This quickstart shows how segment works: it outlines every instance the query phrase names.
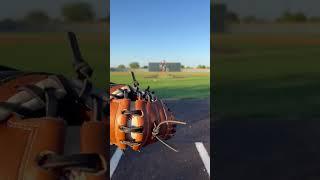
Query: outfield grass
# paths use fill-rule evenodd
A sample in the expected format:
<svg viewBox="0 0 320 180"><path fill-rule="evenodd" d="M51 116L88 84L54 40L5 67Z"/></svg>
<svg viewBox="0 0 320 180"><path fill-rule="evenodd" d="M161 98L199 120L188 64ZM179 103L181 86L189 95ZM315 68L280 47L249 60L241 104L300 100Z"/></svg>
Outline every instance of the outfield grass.
<svg viewBox="0 0 320 180"><path fill-rule="evenodd" d="M191 73L181 72L169 73L171 72L163 73L141 72L137 71L139 72L135 72L136 78L139 82L142 88L147 88L148 85L152 88L159 97L169 99L189 99L208 98L210 93L210 78L209 73ZM130 72L112 72L110 75L111 82L119 83L132 84L132 80Z"/></svg>
<svg viewBox="0 0 320 180"><path fill-rule="evenodd" d="M213 56L214 76L214 84L215 86L213 95L215 112L222 114L233 116L269 116L302 117L319 117L320 111L320 34L306 35L302 36L292 35L263 35L215 35L214 45L215 49L210 55Z"/></svg>
<svg viewBox="0 0 320 180"><path fill-rule="evenodd" d="M3 65L12 67L27 71L36 71L58 73L66 75L70 77L74 76L74 71L72 68L72 60L73 58L66 33L0 33L0 64ZM100 88L105 87L107 83L108 69L106 65L107 60L106 49L107 43L104 35L96 33L80 33L82 34L77 34L81 50L85 60L94 68L94 74L92 78L93 82Z"/></svg>

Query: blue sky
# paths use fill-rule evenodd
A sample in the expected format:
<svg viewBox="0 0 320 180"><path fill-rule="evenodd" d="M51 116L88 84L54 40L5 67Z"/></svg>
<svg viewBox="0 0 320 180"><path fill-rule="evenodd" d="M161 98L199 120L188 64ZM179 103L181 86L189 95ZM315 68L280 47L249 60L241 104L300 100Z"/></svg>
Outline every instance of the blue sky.
<svg viewBox="0 0 320 180"><path fill-rule="evenodd" d="M128 65L130 62L137 61L142 65L146 65L150 62L158 62L164 59L173 62L180 62L186 66L195 66L201 64L209 66L210 64L210 0L110 0L110 18L111 16L110 29L110 44L111 54L110 53L111 62L110 63L112 67L122 64Z"/></svg>

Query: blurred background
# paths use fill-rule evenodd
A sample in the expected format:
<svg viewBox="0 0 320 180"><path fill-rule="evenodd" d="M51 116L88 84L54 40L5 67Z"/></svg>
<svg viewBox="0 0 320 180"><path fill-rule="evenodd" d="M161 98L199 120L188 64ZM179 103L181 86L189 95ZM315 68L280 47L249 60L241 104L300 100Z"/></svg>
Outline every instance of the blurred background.
<svg viewBox="0 0 320 180"><path fill-rule="evenodd" d="M100 87L106 87L109 66L107 64L109 56L107 54L109 43L109 10L107 1L75 0L64 0L58 1L40 0L26 1L14 0L7 3L0 13L0 65L12 67L22 70L27 71L45 72L60 73L68 76L72 76L74 72L72 68L72 53L67 36L67 31L74 31L77 35L81 50L85 60L94 68L93 81Z"/></svg>
<svg viewBox="0 0 320 180"><path fill-rule="evenodd" d="M216 121L215 141L216 153L216 171L217 179L314 179L320 178L319 171L320 145L318 139L320 126L319 122L320 116L318 109L320 104L320 64L319 60L320 54L320 23L319 2L314 0L271 0L267 1L259 0L247 0L243 1L231 0L213 0L211 4L211 60L214 71L211 75L214 82L211 95L214 96L214 117Z"/></svg>
<svg viewBox="0 0 320 180"><path fill-rule="evenodd" d="M216 109L217 113L223 113L247 116L268 116L272 115L279 116L319 116L319 112L316 110L319 105L319 79L320 75L319 71L320 65L318 58L320 54L320 14L317 8L320 2L310 0L304 1L290 1L286 0L276 1L250 1L216 0L213 9L214 16L213 23L213 31L214 43L212 53L216 72L215 76L217 84L217 90Z"/></svg>

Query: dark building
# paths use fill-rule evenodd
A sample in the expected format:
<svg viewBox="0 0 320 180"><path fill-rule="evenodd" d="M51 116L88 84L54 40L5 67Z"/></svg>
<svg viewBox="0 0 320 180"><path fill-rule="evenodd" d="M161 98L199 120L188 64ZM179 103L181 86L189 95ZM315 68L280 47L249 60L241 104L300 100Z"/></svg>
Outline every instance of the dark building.
<svg viewBox="0 0 320 180"><path fill-rule="evenodd" d="M181 63L170 62L166 62L165 64L166 68L165 68L167 72L181 72ZM151 72L160 72L162 67L161 63L159 62L151 62L153 63L149 63L148 67L148 71Z"/></svg>

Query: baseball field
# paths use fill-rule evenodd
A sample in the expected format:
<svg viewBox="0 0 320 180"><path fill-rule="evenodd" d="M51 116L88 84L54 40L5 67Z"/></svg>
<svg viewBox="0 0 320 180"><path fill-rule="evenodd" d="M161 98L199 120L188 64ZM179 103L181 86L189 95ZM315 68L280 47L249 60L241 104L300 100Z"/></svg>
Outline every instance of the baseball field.
<svg viewBox="0 0 320 180"><path fill-rule="evenodd" d="M74 71L72 67L72 61L73 57L67 36L67 33L0 33L0 65L12 67L22 70L28 71L60 73L71 77L74 75ZM108 70L109 67L106 66L107 57L106 52L106 37L104 34L94 33L76 33L78 38L80 49L85 60L91 65L94 70L94 73L92 79L95 84L99 87L105 87L107 82Z"/></svg>
<svg viewBox="0 0 320 180"><path fill-rule="evenodd" d="M159 73L155 72L151 72L135 71L135 75L142 88L146 89L149 85L159 97L169 99L201 99L208 98L210 94L210 73L206 72L161 72ZM132 78L130 72L111 72L110 77L111 82L119 83L132 84Z"/></svg>
<svg viewBox="0 0 320 180"><path fill-rule="evenodd" d="M214 50L210 53L213 57L214 77L214 83L215 87L213 92L215 112L221 115L251 117L260 116L314 117L320 115L320 111L316 110L320 108L320 60L320 34L305 34L301 35L293 34L248 34L228 35L218 34L214 36Z"/></svg>
<svg viewBox="0 0 320 180"><path fill-rule="evenodd" d="M211 54L213 58L212 65L214 78L212 82L215 87L213 92L215 112L222 115L226 114L236 116L281 116L286 115L291 117L304 116L318 116L320 111L316 111L319 105L320 75L318 71L320 67L320 50L320 34L312 34L296 35L292 34L242 35L220 35L214 35L215 47ZM56 72L72 76L73 72L71 64L72 55L65 33L0 33L1 65L5 65L28 71L41 71ZM202 98L209 97L209 73L174 73L160 74L141 72L137 72L136 76L142 86L150 85L153 90L162 97L175 99ZM105 41L103 37L94 33L82 33L78 35L81 50L84 57L95 70L93 80L99 87L104 87L108 74L106 64ZM111 81L122 83L128 83L132 81L129 73L123 73L111 72Z"/></svg>

